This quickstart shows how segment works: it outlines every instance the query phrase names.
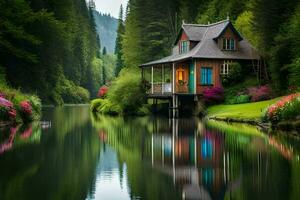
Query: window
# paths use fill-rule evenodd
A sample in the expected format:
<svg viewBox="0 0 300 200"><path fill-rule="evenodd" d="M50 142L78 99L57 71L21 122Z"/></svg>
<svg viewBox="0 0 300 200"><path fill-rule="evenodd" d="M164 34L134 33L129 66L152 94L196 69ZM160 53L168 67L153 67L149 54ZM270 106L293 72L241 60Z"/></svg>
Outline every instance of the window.
<svg viewBox="0 0 300 200"><path fill-rule="evenodd" d="M187 53L188 51L188 41L182 41L181 43L180 54Z"/></svg>
<svg viewBox="0 0 300 200"><path fill-rule="evenodd" d="M235 40L232 38L223 38L223 50L235 50Z"/></svg>
<svg viewBox="0 0 300 200"><path fill-rule="evenodd" d="M212 79L212 68L208 67L202 67L201 70L201 84L204 85L211 85L213 84Z"/></svg>
<svg viewBox="0 0 300 200"><path fill-rule="evenodd" d="M229 74L230 66L232 62L233 61L226 61L226 59L221 67L221 71L220 74L223 75L228 75Z"/></svg>

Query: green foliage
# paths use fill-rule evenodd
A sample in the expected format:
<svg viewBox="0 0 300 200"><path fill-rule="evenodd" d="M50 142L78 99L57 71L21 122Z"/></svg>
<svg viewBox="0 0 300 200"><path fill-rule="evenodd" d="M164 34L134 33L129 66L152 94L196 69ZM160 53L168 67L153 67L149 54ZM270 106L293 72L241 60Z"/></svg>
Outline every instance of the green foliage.
<svg viewBox="0 0 300 200"><path fill-rule="evenodd" d="M234 96L228 97L227 102L227 104L238 104L249 103L251 98L250 97L249 95L241 95L237 96Z"/></svg>
<svg viewBox="0 0 300 200"><path fill-rule="evenodd" d="M116 62L117 59L115 55L111 55L107 54L109 55L101 56L101 58L103 62L103 68L105 71L105 77L101 77L103 78L103 84L100 85L103 85L111 81L115 78L115 74Z"/></svg>
<svg viewBox="0 0 300 200"><path fill-rule="evenodd" d="M141 83L141 79L140 75L136 70L130 69L123 69L120 74L120 75L117 79L113 81L108 91L106 99L97 99L92 101L91 106L92 111L101 113L106 114L124 114L128 115L135 114L141 114L141 115L149 113L148 107L143 104L146 102L145 96L145 92L146 92Z"/></svg>
<svg viewBox="0 0 300 200"><path fill-rule="evenodd" d="M259 39L257 34L258 33L253 30L253 15L252 11L246 10L240 15L238 17L235 22L235 27L253 46L256 47L258 46L258 41Z"/></svg>
<svg viewBox="0 0 300 200"><path fill-rule="evenodd" d="M241 83L237 83L227 87L225 87L225 104L236 104L238 96L245 95L247 95L247 88L251 87L255 87L259 85L256 78L251 76L246 79L245 80L245 81Z"/></svg>
<svg viewBox="0 0 300 200"><path fill-rule="evenodd" d="M235 83L240 81L242 78L242 68L240 64L236 62L232 63L231 63L229 67L229 71L228 75L223 75L222 78L222 82L224 85L235 84Z"/></svg>
<svg viewBox="0 0 300 200"><path fill-rule="evenodd" d="M88 10L85 1L79 0L52 1L44 0L14 0L10 1L1 1L0 6L0 27L1 31L0 38L0 63L6 75L6 79L9 85L21 89L26 92L35 93L42 98L43 102L53 104L62 104L66 98L66 103L75 103L85 101L88 96L87 92L83 88L87 89L93 94L96 92L101 81L101 76L98 72L101 67L100 62L97 57L99 53L99 41L97 35L92 11ZM67 89L63 92L62 93L62 89Z"/></svg>
<svg viewBox="0 0 300 200"><path fill-rule="evenodd" d="M90 95L88 91L85 89L79 86L76 86L73 82L62 77L59 82L57 87L56 90L60 95L61 96L64 103L87 103L89 100Z"/></svg>
<svg viewBox="0 0 300 200"><path fill-rule="evenodd" d="M211 1L207 1L204 3L204 7L201 3L202 8L199 13L197 20L198 23L206 24L209 22L214 22L226 19L229 15L231 19L236 20L239 15L246 9L247 5L247 4L250 0L241 1L239 0L229 0L231 1L225 0L209 0Z"/></svg>
<svg viewBox="0 0 300 200"><path fill-rule="evenodd" d="M123 58L122 57L123 55L122 50L122 46L123 36L125 32L125 27L123 18L124 14L122 5L121 5L119 14L119 18L117 34L115 50L115 54L117 55L117 59L116 63L115 74L116 78L118 76L121 70L124 66Z"/></svg>
<svg viewBox="0 0 300 200"><path fill-rule="evenodd" d="M110 100L106 99L96 99L91 102L91 106L90 108L92 112L97 113L113 115L116 115L122 113L122 111L119 105L117 104L112 103Z"/></svg>
<svg viewBox="0 0 300 200"><path fill-rule="evenodd" d="M290 73L289 81L290 86L295 86L298 91L300 91L300 57L298 58L297 58L289 65L288 66Z"/></svg>
<svg viewBox="0 0 300 200"><path fill-rule="evenodd" d="M132 114L136 113L138 109L142 106L145 101L145 92L142 87L140 73L139 71L131 69L126 69L122 70L120 75L112 84L108 92L107 97L113 104L118 104L124 113L128 114Z"/></svg>

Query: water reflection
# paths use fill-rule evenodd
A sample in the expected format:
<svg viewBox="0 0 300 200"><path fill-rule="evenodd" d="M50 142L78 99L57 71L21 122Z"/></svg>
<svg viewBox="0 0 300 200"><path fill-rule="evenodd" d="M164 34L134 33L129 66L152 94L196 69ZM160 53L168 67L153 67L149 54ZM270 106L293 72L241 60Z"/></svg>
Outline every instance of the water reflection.
<svg viewBox="0 0 300 200"><path fill-rule="evenodd" d="M275 133L268 135L253 127L242 125L211 121L202 122L198 119L171 119L146 117L138 118L129 118L98 116L91 116L88 107L81 106L77 107L49 108L43 110L43 123L36 123L26 126L9 128L1 130L0 141L0 199L8 200L15 199L33 200L38 199L55 200L66 199L71 200L118 199L157 199L161 200L178 199L286 199L294 200L299 199L300 185L299 140Z"/></svg>
<svg viewBox="0 0 300 200"><path fill-rule="evenodd" d="M299 157L296 148L289 147L275 135L269 136L261 132L256 128L243 125L230 125L220 122L213 122L203 123L196 119L182 119L178 120L158 119L110 119L102 116L93 125L101 130L100 138L114 148L123 162L127 163L134 161L136 165L128 165L128 173L130 189L138 182L144 181L146 186L152 171L160 173L160 179L156 184L164 180L173 182L173 187L163 189L168 194L176 194L173 198L198 199L294 199L299 191L299 183L294 172L299 170ZM144 194L142 189L137 191L131 191L135 196L139 196L143 199L162 199L159 192L149 190ZM152 167L143 173L144 179L140 179L136 174L140 174L138 165L145 165L149 167L148 163ZM148 192L156 196L147 196ZM164 199L171 199L166 194Z"/></svg>

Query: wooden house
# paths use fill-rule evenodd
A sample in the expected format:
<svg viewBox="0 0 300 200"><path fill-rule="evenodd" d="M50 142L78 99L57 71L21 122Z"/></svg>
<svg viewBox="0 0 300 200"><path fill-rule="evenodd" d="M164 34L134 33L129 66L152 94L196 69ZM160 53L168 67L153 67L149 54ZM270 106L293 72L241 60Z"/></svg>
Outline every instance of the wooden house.
<svg viewBox="0 0 300 200"><path fill-rule="evenodd" d="M242 62L252 65L260 60L260 56L250 44L235 28L229 19L214 23L205 25L195 24L183 24L179 34L174 44L172 55L158 60L147 63L141 65L143 78L149 82L151 87L148 93L148 98L161 99L170 99L171 105L170 107L176 109L172 112L176 115L176 110L178 107L180 99L191 97L195 100L199 100L204 89L208 87L222 87L222 81L221 76L226 76L230 70L230 64L233 62Z"/></svg>

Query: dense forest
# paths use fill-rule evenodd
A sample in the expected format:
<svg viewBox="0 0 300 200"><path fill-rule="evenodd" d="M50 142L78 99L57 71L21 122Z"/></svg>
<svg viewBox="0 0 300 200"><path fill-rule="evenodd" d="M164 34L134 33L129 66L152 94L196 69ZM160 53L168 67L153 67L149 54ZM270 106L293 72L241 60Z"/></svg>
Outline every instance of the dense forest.
<svg viewBox="0 0 300 200"><path fill-rule="evenodd" d="M105 84L110 86L107 101L107 109L126 110L134 111L137 106L145 102L143 92L146 88L141 87L139 64L169 55L173 43L181 26L183 20L187 23L210 23L224 19L228 16L238 29L253 45L263 56L267 64L272 86L278 95L285 94L288 89L299 88L300 84L300 15L300 5L299 0L247 0L243 1L233 0L129 0L127 8L121 8L120 15L118 22L115 52L117 56L107 55L112 50L100 44L96 23L99 20L93 11L88 8L85 0L1 0L0 5L0 74L1 84L20 89L25 92L36 94L46 103L57 104L86 102L90 98L95 97L100 87Z"/></svg>
<svg viewBox="0 0 300 200"><path fill-rule="evenodd" d="M96 26L92 10L87 7L85 0L67 0L63 1L55 0L2 0L0 4L0 63L1 85L7 85L14 88L19 88L24 92L37 94L44 102L59 105L65 103L79 103L88 102L89 98L96 96L99 87L110 79L113 73L114 63L115 57L107 55L102 55L99 38L96 32Z"/></svg>
<svg viewBox="0 0 300 200"><path fill-rule="evenodd" d="M255 48L259 51L265 61L270 78L268 82L272 87L277 96L286 94L291 90L297 90L300 86L300 0L245 0L245 1L233 0L129 0L125 13L126 17L122 17L125 10L121 9L119 23L116 48L117 62L116 75L118 75L117 79L113 82L107 95L107 99L102 102L98 102L101 111L106 112L137 112L141 111L141 105L145 103L145 99L143 95L145 88L139 87L141 81L139 64L158 59L171 54L171 49L183 20L187 23L195 23L206 24L215 22L229 18L241 34L250 41Z"/></svg>

